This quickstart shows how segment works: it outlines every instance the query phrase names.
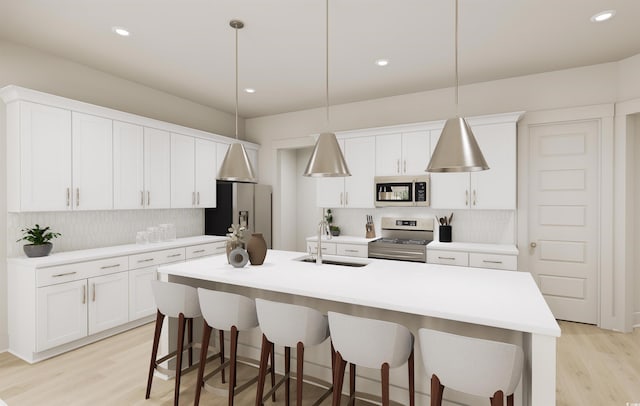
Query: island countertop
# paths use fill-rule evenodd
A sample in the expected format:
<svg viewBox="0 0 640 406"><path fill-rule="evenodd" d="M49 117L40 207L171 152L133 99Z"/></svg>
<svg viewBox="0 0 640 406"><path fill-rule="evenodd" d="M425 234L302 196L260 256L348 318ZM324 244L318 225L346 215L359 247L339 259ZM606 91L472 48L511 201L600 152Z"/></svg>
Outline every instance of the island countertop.
<svg viewBox="0 0 640 406"><path fill-rule="evenodd" d="M235 268L228 264L225 254L160 267L159 272L167 274L334 301L488 326L554 337L560 336L560 329L530 273L372 259L328 256L324 258L338 258L352 262L368 262L365 267L352 267L300 262L295 260L307 254L296 252L269 250L264 265Z"/></svg>

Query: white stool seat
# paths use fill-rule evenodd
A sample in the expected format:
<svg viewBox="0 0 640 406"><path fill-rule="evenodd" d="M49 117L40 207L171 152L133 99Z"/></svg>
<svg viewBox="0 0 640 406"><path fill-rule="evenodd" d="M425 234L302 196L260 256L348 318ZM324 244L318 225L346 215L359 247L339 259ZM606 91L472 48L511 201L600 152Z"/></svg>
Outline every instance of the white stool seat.
<svg viewBox="0 0 640 406"><path fill-rule="evenodd" d="M151 280L151 285L154 298L157 307L160 312L166 316L176 318L182 313L185 318L195 318L201 315L199 302L196 288L180 284L155 280Z"/></svg>
<svg viewBox="0 0 640 406"><path fill-rule="evenodd" d="M318 311L307 307L296 305L276 302L259 299L255 299L260 328L269 341L275 344L287 347L296 347L299 342L306 346L310 346L317 345L325 341L329 336L329 331L327 317Z"/></svg>
<svg viewBox="0 0 640 406"><path fill-rule="evenodd" d="M255 304L254 300L240 295L224 292L198 288L197 291L200 304L200 308L203 317L209 326L218 330L230 331L233 326L237 327L238 332L254 328L258 326L258 321Z"/></svg>
<svg viewBox="0 0 640 406"><path fill-rule="evenodd" d="M498 391L502 391L504 395L512 395L520 379L523 366L523 352L520 347L512 344L462 336L424 328L419 330L420 346L427 377L436 376L442 386L469 394L490 398Z"/></svg>

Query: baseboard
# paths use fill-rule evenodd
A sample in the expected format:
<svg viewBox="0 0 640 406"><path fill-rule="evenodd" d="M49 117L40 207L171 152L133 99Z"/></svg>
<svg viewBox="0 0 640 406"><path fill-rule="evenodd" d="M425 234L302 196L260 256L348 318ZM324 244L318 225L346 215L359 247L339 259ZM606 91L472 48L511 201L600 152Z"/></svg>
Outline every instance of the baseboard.
<svg viewBox="0 0 640 406"><path fill-rule="evenodd" d="M634 312L632 318L632 327L635 328L640 328L640 311L636 312Z"/></svg>

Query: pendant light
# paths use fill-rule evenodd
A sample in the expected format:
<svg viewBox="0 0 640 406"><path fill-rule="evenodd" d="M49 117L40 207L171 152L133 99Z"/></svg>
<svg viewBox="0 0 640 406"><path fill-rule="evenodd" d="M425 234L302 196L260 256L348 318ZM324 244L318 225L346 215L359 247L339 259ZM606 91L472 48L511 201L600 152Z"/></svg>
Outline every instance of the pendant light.
<svg viewBox="0 0 640 406"><path fill-rule="evenodd" d="M470 127L464 118L459 116L458 109L459 86L458 63L458 0L455 1L455 68L456 86L455 95L456 111L457 117L448 119L446 122L440 137L427 168L426 172L467 172L480 171L490 169L487 164Z"/></svg>
<svg viewBox="0 0 640 406"><path fill-rule="evenodd" d="M235 132L236 142L230 145L225 156L217 178L218 180L242 183L257 183L257 181L254 170L250 162L243 144L238 141L238 30L244 28L244 22L237 20L232 20L229 24L235 31Z"/></svg>
<svg viewBox="0 0 640 406"><path fill-rule="evenodd" d="M341 150L334 133L329 130L320 134L317 140L313 151L303 175L309 177L345 177L351 175ZM329 13L328 0L326 0L326 43L325 66L325 95L326 117L326 124L328 129L330 121L329 116Z"/></svg>

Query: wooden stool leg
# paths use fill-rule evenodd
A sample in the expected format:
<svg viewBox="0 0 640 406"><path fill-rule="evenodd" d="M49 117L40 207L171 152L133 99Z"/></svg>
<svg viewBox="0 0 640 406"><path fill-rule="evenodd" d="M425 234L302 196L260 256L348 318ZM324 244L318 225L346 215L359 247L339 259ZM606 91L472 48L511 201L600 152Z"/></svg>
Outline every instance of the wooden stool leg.
<svg viewBox="0 0 640 406"><path fill-rule="evenodd" d="M352 406L355 405L355 398L353 398L354 393L355 395L356 383L356 365L352 363L349 364L350 382L350 398L351 398L349 403L348 406Z"/></svg>
<svg viewBox="0 0 640 406"><path fill-rule="evenodd" d="M440 382L438 377L434 374L431 378L431 406L440 406L442 405L444 386Z"/></svg>
<svg viewBox="0 0 640 406"><path fill-rule="evenodd" d="M346 361L343 360L341 354L338 352L336 352L334 366L335 366L333 382L334 382L333 395L332 406L340 406L341 400L341 395L344 377L344 373L346 368Z"/></svg>
<svg viewBox="0 0 640 406"><path fill-rule="evenodd" d="M270 361L271 367L271 385L272 389L274 387L276 382L275 371L275 346L272 342L271 347ZM272 394L272 401L275 402L276 400L276 395L275 390Z"/></svg>
<svg viewBox="0 0 640 406"><path fill-rule="evenodd" d="M389 390L389 363L384 363L381 368L382 398L382 406L389 406L390 399Z"/></svg>
<svg viewBox="0 0 640 406"><path fill-rule="evenodd" d="M507 406L514 406L514 394L512 394L507 396Z"/></svg>
<svg viewBox="0 0 640 406"><path fill-rule="evenodd" d="M285 347L285 402L285 406L289 406L290 404L290 347Z"/></svg>
<svg viewBox="0 0 640 406"><path fill-rule="evenodd" d="M220 351L220 365L224 364L225 360L224 343L224 332L223 330L219 330ZM226 383L225 376L225 370L224 367L221 371L221 381L223 384Z"/></svg>
<svg viewBox="0 0 640 406"><path fill-rule="evenodd" d="M182 357L184 342L184 337L186 325L186 320L184 314L180 313L178 319L178 334L176 350L177 351L176 356L175 384L174 395L174 406L178 406L179 402L180 385L182 365Z"/></svg>
<svg viewBox="0 0 640 406"><path fill-rule="evenodd" d="M195 397L194 406L198 406L200 398L202 387L204 384L203 380L208 348L209 343L212 330L212 328L204 321L203 331L203 335L201 345L200 364L199 364L197 380Z"/></svg>
<svg viewBox="0 0 640 406"><path fill-rule="evenodd" d="M414 357L414 352L412 348L408 361L408 370L409 378L408 376L409 390L409 396L410 406L415 406L415 380Z"/></svg>
<svg viewBox="0 0 640 406"><path fill-rule="evenodd" d="M152 383L154 371L156 367L156 361L163 321L165 316L157 310L156 320L152 350L149 371L146 392L145 399L149 399Z"/></svg>
<svg viewBox="0 0 640 406"><path fill-rule="evenodd" d="M262 406L262 399L264 391L264 385L266 377L267 366L269 358L269 353L271 352L272 344L268 341L267 337L263 333L262 339L261 352L260 363L259 367L257 388L256 395L256 401L255 406Z"/></svg>
<svg viewBox="0 0 640 406"><path fill-rule="evenodd" d="M229 388L229 394L228 405L233 406L234 402L234 398L236 383L236 361L237 351L238 335L238 331L236 326L232 326L231 330L230 341L230 357Z"/></svg>
<svg viewBox="0 0 640 406"><path fill-rule="evenodd" d="M193 342L193 318L189 318L187 319L188 331L187 329L188 335L188 342L190 346L189 345L188 354L188 364L190 368L193 364L193 350L192 346Z"/></svg>
<svg viewBox="0 0 640 406"><path fill-rule="evenodd" d="M304 353L304 346L302 342L297 342L297 368L296 372L297 376L296 399L297 399L296 406L302 406L303 392L303 375Z"/></svg>
<svg viewBox="0 0 640 406"><path fill-rule="evenodd" d="M493 397L490 398L491 404L491 406L504 406L504 396L503 392L500 390L496 392L495 392Z"/></svg>

